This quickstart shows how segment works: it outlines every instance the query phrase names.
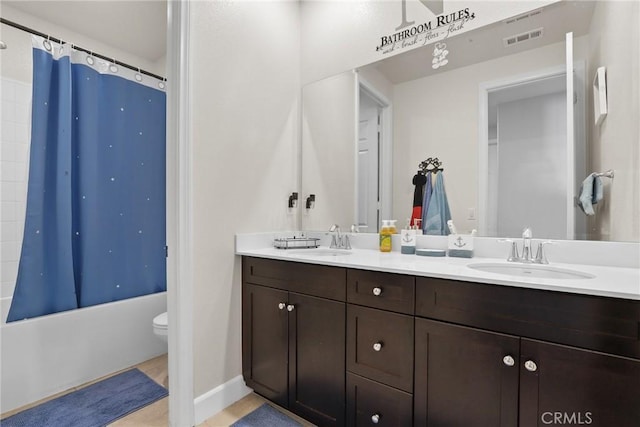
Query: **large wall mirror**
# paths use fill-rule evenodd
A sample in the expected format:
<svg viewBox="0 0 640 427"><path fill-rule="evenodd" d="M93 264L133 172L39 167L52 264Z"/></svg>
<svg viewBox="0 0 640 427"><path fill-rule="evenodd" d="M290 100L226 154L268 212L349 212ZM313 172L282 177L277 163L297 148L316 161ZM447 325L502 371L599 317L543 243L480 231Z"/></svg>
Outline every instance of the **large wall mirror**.
<svg viewBox="0 0 640 427"><path fill-rule="evenodd" d="M638 2L564 1L442 41L440 45L428 45L304 86L303 91L302 156L302 230L324 230L334 223L346 226L357 224L361 231L377 232L381 219L397 219L401 225L411 216L414 191L413 179L422 160L439 158L453 220L461 231L478 230L481 236L518 237L525 226L531 227L537 238L628 241L640 241L639 101L640 93ZM593 173L603 173L589 181L602 182L601 199L593 205L594 215L587 215L579 206L582 182ZM315 201L307 210L303 199L313 193ZM607 91L604 106L600 93Z"/></svg>

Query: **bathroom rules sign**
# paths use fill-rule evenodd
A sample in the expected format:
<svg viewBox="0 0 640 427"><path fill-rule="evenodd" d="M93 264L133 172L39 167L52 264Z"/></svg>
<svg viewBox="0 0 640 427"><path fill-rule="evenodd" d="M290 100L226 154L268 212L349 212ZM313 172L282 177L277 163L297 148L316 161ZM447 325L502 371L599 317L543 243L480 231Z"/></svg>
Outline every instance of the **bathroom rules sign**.
<svg viewBox="0 0 640 427"><path fill-rule="evenodd" d="M415 24L415 21L407 21L406 12L406 2L403 0L401 4L401 22L394 33L380 36L380 44L376 47L376 51L386 54L408 47L417 47L448 38L450 36L464 29L466 23L476 18L476 14L470 8L466 8L450 13L437 15L433 20ZM435 3L433 2L421 2L424 3Z"/></svg>

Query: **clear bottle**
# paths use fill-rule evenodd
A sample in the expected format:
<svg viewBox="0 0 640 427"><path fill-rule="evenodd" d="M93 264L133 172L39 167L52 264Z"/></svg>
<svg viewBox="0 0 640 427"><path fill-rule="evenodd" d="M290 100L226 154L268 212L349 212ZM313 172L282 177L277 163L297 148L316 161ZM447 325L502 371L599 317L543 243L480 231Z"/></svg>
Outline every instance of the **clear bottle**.
<svg viewBox="0 0 640 427"><path fill-rule="evenodd" d="M383 220L379 235L380 251L383 252L391 252L392 246L392 233L389 220Z"/></svg>
<svg viewBox="0 0 640 427"><path fill-rule="evenodd" d="M398 231L396 225L397 220L389 220L389 226L392 234L398 234Z"/></svg>

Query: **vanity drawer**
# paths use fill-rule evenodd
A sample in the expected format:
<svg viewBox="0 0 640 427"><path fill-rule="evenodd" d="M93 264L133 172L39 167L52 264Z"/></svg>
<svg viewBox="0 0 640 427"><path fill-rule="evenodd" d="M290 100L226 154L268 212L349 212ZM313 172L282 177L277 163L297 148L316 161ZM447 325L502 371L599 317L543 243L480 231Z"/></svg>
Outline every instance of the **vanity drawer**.
<svg viewBox="0 0 640 427"><path fill-rule="evenodd" d="M413 389L414 323L414 318L410 316L387 312L348 304L347 309L347 370L405 391L412 393Z"/></svg>
<svg viewBox="0 0 640 427"><path fill-rule="evenodd" d="M413 411L412 404L412 395L407 393L347 372L347 425L356 427L373 425L394 427L403 426L409 426L413 425L412 416Z"/></svg>
<svg viewBox="0 0 640 427"><path fill-rule="evenodd" d="M414 314L415 289L415 278L411 276L370 271L356 270L351 269L347 271L347 301L350 303L388 310L406 314Z"/></svg>
<svg viewBox="0 0 640 427"><path fill-rule="evenodd" d="M604 352L612 354L640 359L640 301L524 288L419 277L416 282L416 315L484 329Z"/></svg>
<svg viewBox="0 0 640 427"><path fill-rule="evenodd" d="M277 260L248 257L243 257L243 281L251 283L313 296L321 297L346 302L346 269L342 268Z"/></svg>

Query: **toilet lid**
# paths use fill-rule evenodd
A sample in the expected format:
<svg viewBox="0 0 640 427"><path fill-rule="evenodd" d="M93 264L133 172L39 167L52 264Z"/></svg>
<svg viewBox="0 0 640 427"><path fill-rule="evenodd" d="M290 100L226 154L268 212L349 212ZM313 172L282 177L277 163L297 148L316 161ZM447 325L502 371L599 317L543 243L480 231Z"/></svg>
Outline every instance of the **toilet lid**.
<svg viewBox="0 0 640 427"><path fill-rule="evenodd" d="M159 328L167 328L168 324L168 317L167 312L165 312L158 315L153 319L153 323L154 327Z"/></svg>

